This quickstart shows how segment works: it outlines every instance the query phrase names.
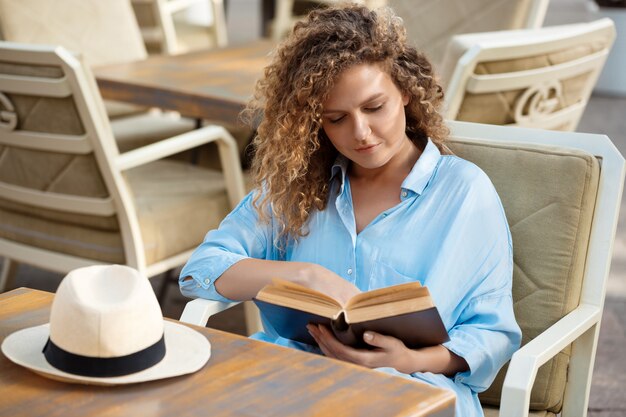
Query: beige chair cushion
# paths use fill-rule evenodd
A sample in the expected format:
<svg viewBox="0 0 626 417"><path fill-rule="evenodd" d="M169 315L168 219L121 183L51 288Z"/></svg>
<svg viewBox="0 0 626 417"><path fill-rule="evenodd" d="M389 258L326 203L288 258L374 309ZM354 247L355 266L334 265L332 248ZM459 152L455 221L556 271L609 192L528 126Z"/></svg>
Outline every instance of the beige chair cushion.
<svg viewBox="0 0 626 417"><path fill-rule="evenodd" d="M530 1L510 0L421 0L417 2L413 0L388 0L388 3L404 21L407 31L407 36L418 49L425 52L437 70L442 62L446 47L452 36L456 34L521 28L527 17Z"/></svg>
<svg viewBox="0 0 626 417"><path fill-rule="evenodd" d="M502 125L515 123L515 108L517 100L521 98L526 89L503 90L493 93L485 93L475 94L466 92L457 115L456 120ZM479 62L473 72L478 75L509 73L552 66L589 55L605 47L604 43L588 43L548 54L522 58L484 62ZM589 78L593 72L588 72L580 75L560 80L562 89L562 98L552 112L557 111L581 101L585 96ZM567 128L566 125L560 128Z"/></svg>
<svg viewBox="0 0 626 417"><path fill-rule="evenodd" d="M132 8L128 0L109 0L105 1L67 0L58 1L40 0L0 0L0 25L5 39L13 42L61 45L73 52L80 53L90 67L135 61L145 59L147 54ZM121 102L104 101L107 113L111 119L128 116L146 111L146 107L136 106ZM180 130L180 126L174 122L170 122L167 130ZM154 128L149 133L138 131L132 136L149 137ZM169 124L165 121L159 122L160 126ZM125 141L131 146L133 141ZM130 129L126 127L125 134Z"/></svg>
<svg viewBox="0 0 626 417"><path fill-rule="evenodd" d="M110 119L113 119L144 113L149 110L148 108L141 106L130 104L124 102L108 100L104 100L105 109Z"/></svg>
<svg viewBox="0 0 626 417"><path fill-rule="evenodd" d="M514 258L513 293L515 314L522 331L524 345L576 307L579 302L588 241L599 176L599 164L594 156L579 151L524 145L501 145L454 142L450 146L456 154L477 164L488 174L497 189L505 210L512 234ZM570 351L569 347L540 368L531 396L531 409L559 412L561 408ZM483 404L499 405L502 384L506 370L506 366L499 374L491 388L479 396Z"/></svg>
<svg viewBox="0 0 626 417"><path fill-rule="evenodd" d="M461 100L454 114L448 116L457 120L504 125L518 122L523 124L529 122L524 120L515 120L515 106L525 106L520 113L526 115L533 110L547 115L582 102L586 104L597 66L579 75L566 77L561 74L554 74L550 77L554 82L551 87L560 89L560 94L553 90L548 98L554 98L555 107L545 108L541 107L530 109L528 103L528 94L536 88L528 78L525 82L529 90L524 87L502 87L499 91L479 94L465 92L465 78L461 78L454 91L447 91L455 70L469 71L469 74L480 76L503 74L515 75L530 70L548 69L554 66L592 55L606 49L612 43L613 31L603 27L580 24L549 27L536 30L477 33L458 36L448 46L440 72L442 82L447 93L449 102L457 103L457 98ZM571 118L560 125L549 125L550 129L572 130L575 126ZM590 34L577 43L568 40L573 36L580 36L582 30ZM475 57L477 45L481 45L485 52L479 52L479 59ZM461 59L467 54L466 63ZM489 60L480 57L489 55ZM596 61L600 66L603 61ZM538 45L531 48L527 45ZM558 44L555 39L560 39Z"/></svg>
<svg viewBox="0 0 626 417"><path fill-rule="evenodd" d="M164 139L187 132L195 128L195 122L191 119L181 118L177 115L169 113L162 113L157 111L126 117L118 118L111 121L111 126L118 148L121 153Z"/></svg>
<svg viewBox="0 0 626 417"><path fill-rule="evenodd" d="M144 239L146 257L148 265L189 249L195 248L203 239L208 230L214 229L231 210L222 175L218 172L175 161L163 160L128 171L126 175L136 203L141 232Z"/></svg>
<svg viewBox="0 0 626 417"><path fill-rule="evenodd" d="M230 209L221 173L174 161L164 160L145 165L127 172L126 176L135 203L145 247L146 261L150 264L195 247L201 242L206 232L216 227ZM4 202L0 207L0 237L33 246L110 263L125 263L122 241L115 218L101 218L99 228L94 225L94 216L79 216L40 210L19 211Z"/></svg>
<svg viewBox="0 0 626 417"><path fill-rule="evenodd" d="M126 172L129 187L132 194L145 246L147 264L153 263L197 246L208 229L215 228L230 209L221 173L196 167L189 164L166 160L152 163ZM81 215L44 209L6 199L0 196L0 237L28 245L103 262L125 263L125 257L117 216ZM110 195L92 153L77 155L0 145L0 182L12 186L19 186L45 193L107 199ZM39 132L81 137L85 131L72 97L52 98L14 94L5 94L3 99L8 100L17 118L16 132ZM56 78L63 77L62 69L52 66L27 66L0 62L0 73ZM146 115L142 127L150 126L154 131L164 126ZM169 136L184 130L168 130L162 135ZM134 138L131 146L144 143L142 139ZM182 124L179 120L171 119L174 124ZM191 126L187 122L184 131Z"/></svg>
<svg viewBox="0 0 626 417"><path fill-rule="evenodd" d="M499 417L499 410L498 408L490 407L486 406L488 407L483 407L484 416L487 417ZM556 417L556 414L546 411L532 411L529 413L529 417Z"/></svg>
<svg viewBox="0 0 626 417"><path fill-rule="evenodd" d="M41 151L0 145L0 182L46 192L96 198L107 198L109 194L92 154L80 155ZM43 97L15 94L5 94L5 98L12 104L17 121L16 131L38 132L80 137L86 133L72 97L60 98ZM92 227L109 231L118 231L117 221L114 217L108 218L70 214L44 210L0 198L0 209L15 213L22 213L39 218L55 221L68 222L73 225ZM28 67L0 61L0 73L48 78L61 78L63 74L60 68L51 66L34 66ZM5 225L13 224L9 219L13 214L5 214L2 220ZM15 228L20 224L20 220L15 219Z"/></svg>
<svg viewBox="0 0 626 417"><path fill-rule="evenodd" d="M55 45L62 45L71 51L81 52L89 66L93 66L127 62L146 58L147 54L130 4L128 0L87 1L83 0L65 0L61 1L39 0L0 0L0 23L2 27L4 39L15 42Z"/></svg>

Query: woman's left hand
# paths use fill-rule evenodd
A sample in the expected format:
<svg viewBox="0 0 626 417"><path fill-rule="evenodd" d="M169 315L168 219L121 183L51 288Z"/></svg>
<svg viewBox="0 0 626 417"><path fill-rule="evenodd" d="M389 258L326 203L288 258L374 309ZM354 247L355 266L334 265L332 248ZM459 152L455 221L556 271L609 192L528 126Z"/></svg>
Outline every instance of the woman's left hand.
<svg viewBox="0 0 626 417"><path fill-rule="evenodd" d="M306 327L318 344L323 353L329 357L353 363L371 368L386 367L394 368L400 372L410 374L419 370L418 357L419 352L409 349L399 339L392 337L369 331L365 332L364 339L366 343L375 347L373 350L361 349L356 349L346 345L342 344L326 326L310 324Z"/></svg>

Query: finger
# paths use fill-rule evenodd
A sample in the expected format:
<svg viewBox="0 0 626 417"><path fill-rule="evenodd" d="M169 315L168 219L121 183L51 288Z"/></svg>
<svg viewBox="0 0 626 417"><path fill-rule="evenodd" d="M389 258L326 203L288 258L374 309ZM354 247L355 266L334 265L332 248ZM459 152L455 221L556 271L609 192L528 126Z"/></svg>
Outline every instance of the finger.
<svg viewBox="0 0 626 417"><path fill-rule="evenodd" d="M382 334L370 331L366 331L363 335L363 340L368 344L380 348L384 350L390 350L397 349L403 343L398 339L391 336L382 335Z"/></svg>
<svg viewBox="0 0 626 417"><path fill-rule="evenodd" d="M326 344L323 337L321 336L317 327L318 326L310 325L306 327L309 331L309 332L316 342L318 346L324 355L332 358L336 358Z"/></svg>
<svg viewBox="0 0 626 417"><path fill-rule="evenodd" d="M322 341L318 341L318 345L323 354L327 357L335 359L338 359L328 347Z"/></svg>
<svg viewBox="0 0 626 417"><path fill-rule="evenodd" d="M356 349L342 343L336 337L329 329L324 326L320 326L319 333L319 338L322 339L327 349L332 352L333 357L345 361L358 364L362 364L361 356L366 354L369 352Z"/></svg>
<svg viewBox="0 0 626 417"><path fill-rule="evenodd" d="M343 360L342 355L342 348L344 345L336 339L335 335L324 325L319 325L317 332L318 339L323 343L325 347L330 353L331 357Z"/></svg>

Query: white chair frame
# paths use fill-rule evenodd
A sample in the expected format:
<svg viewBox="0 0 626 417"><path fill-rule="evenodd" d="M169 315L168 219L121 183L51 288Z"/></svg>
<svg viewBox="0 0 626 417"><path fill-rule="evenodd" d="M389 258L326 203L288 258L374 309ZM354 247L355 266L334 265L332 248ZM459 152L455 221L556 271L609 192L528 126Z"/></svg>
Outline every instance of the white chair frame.
<svg viewBox="0 0 626 417"><path fill-rule="evenodd" d="M525 89L523 96L517 101L514 111L516 121L508 126L516 126L549 129L567 125L567 130L575 130L587 104L589 97L606 60L615 36L615 28L611 19L605 18L594 22L541 28L536 30L518 30L458 35L453 37L448 47L442 68L452 68L453 50L463 47L468 49L457 62L447 84L444 108L445 117L452 120L456 119L466 93L480 94L519 89ZM582 43L588 43L594 39L607 40L607 46L592 54L556 65L529 70L483 75L473 74L478 62L505 60L543 55L569 48ZM579 75L587 72L591 73L582 93L583 101L554 112L550 111L562 98L560 93L561 87L559 80ZM522 113L528 109L528 115Z"/></svg>
<svg viewBox="0 0 626 417"><path fill-rule="evenodd" d="M443 57L443 53L455 34L519 29L526 28L538 28L542 26L549 4L549 0L519 0L471 1L461 2L454 0L387 0L387 4L404 20L407 36L411 43L418 45L429 58L435 68L439 69ZM425 23L424 16L428 16L437 23ZM505 5L512 8L507 11L500 8ZM482 16L485 12L490 18Z"/></svg>
<svg viewBox="0 0 626 417"><path fill-rule="evenodd" d="M276 10L272 33L272 38L276 41L280 40L285 34L301 16L293 16L293 7L296 0L276 0ZM540 27L543 23L548 6L549 0L524 0L530 2L528 14L525 18L524 22L519 22L515 23L517 27L534 28ZM362 3L371 9L375 9L389 4L393 7L393 1L385 0L355 0L356 3ZM338 0L317 0L321 4L329 4L338 3Z"/></svg>
<svg viewBox="0 0 626 417"><path fill-rule="evenodd" d="M200 2L209 2L211 9L213 20L213 24L206 30L211 33L215 41L215 47L226 47L228 43L228 39L226 21L224 9L223 0L131 0L136 4L145 4L150 6L158 27L153 28L141 28L141 32L145 41L152 41L160 43L162 52L170 55L180 53L180 49L176 32L173 15Z"/></svg>
<svg viewBox="0 0 626 417"><path fill-rule="evenodd" d="M582 150L596 156L601 164L600 176L582 289L579 305L575 309L517 351L512 357L503 386L500 411L500 417L527 417L529 412L530 394L539 367L571 344L572 349L561 417L586 416L593 369L603 307L626 170L625 160L606 135L564 132L450 121L451 138L466 141L543 145ZM224 303L197 299L187 303L180 320L187 323L204 326L210 316L238 303Z"/></svg>
<svg viewBox="0 0 626 417"><path fill-rule="evenodd" d="M283 38L295 23L298 20L303 18L305 16L293 16L293 10L294 4L296 0L275 0L275 17L272 24L271 36L274 41L278 41ZM387 3L387 0L354 0L355 3L363 4L372 9L383 6ZM332 5L340 2L340 0L315 0L320 4Z"/></svg>
<svg viewBox="0 0 626 417"><path fill-rule="evenodd" d="M73 96L86 133L80 136L14 132L11 127L2 130L0 144L46 150L62 150L70 153L83 154L93 152L110 195L103 199L46 193L4 183L0 185L0 193L4 198L20 203L72 213L106 216L116 214L119 221L126 263L149 278L185 263L194 250L188 250L152 264L147 264L138 219L129 189L123 176L123 171L211 142L217 143L229 200L232 208L246 195L237 145L231 135L222 126L210 125L121 154L116 147L103 103L100 97L95 80L89 68L81 63L78 58L62 47L0 42L0 60L42 65L60 66L66 75L62 78L41 78L1 75L0 80L0 91L10 93L23 93L27 91L57 97ZM0 278L0 290L4 288L9 277L15 273L15 261L62 273L66 273L76 268L103 263L96 260L69 255L34 247L0 238L0 251L5 257ZM251 333L260 327L258 316L254 312L254 305L246 308ZM10 111L6 111L8 120L12 120Z"/></svg>

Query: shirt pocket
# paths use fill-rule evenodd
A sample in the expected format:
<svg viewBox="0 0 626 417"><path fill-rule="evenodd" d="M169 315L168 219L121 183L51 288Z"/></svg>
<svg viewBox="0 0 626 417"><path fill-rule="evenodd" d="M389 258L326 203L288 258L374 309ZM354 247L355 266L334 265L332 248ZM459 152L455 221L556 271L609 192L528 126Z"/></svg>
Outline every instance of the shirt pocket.
<svg viewBox="0 0 626 417"><path fill-rule="evenodd" d="M368 290L372 290L380 288L387 287L394 285L418 281L420 281L416 278L405 275L399 272L389 265L379 262L374 262L369 279L369 286Z"/></svg>

